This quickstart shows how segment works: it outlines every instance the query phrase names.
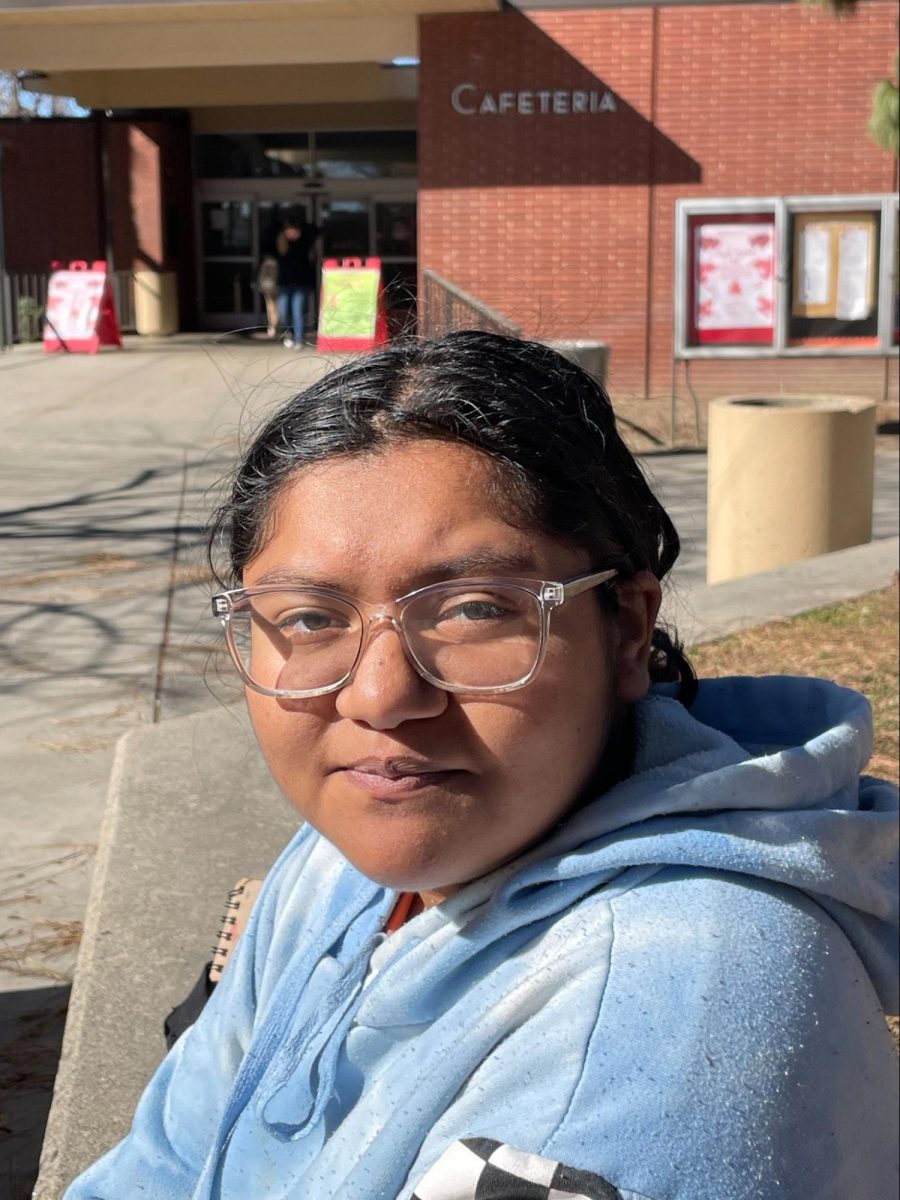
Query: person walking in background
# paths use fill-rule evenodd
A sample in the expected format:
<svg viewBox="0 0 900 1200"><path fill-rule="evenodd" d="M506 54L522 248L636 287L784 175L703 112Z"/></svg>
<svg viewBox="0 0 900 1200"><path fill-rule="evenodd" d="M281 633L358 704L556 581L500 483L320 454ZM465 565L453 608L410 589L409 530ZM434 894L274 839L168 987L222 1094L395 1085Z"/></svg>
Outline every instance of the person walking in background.
<svg viewBox="0 0 900 1200"><path fill-rule="evenodd" d="M299 215L293 215L287 219L276 241L278 269L277 277L278 291L278 312L280 324L287 329L284 339L285 346L302 345L304 334L306 313L314 292L316 272L313 257L318 230Z"/></svg>
<svg viewBox="0 0 900 1200"><path fill-rule="evenodd" d="M267 322L267 335L271 340L277 336L279 322L278 305L278 260L272 253L268 253L263 256L257 275L257 288L265 303Z"/></svg>

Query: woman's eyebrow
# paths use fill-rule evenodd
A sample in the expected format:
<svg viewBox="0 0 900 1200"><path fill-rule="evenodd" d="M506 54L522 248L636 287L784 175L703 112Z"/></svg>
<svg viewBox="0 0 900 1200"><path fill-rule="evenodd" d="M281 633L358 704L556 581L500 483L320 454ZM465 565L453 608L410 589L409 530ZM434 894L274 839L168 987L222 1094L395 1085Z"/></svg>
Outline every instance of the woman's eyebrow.
<svg viewBox="0 0 900 1200"><path fill-rule="evenodd" d="M437 579L447 579L507 574L523 571L535 571L535 560L531 555L521 552L505 552L489 549L472 551L456 557L427 565L416 573L417 577L433 577Z"/></svg>
<svg viewBox="0 0 900 1200"><path fill-rule="evenodd" d="M438 581L471 577L489 577L495 574L510 575L516 572L533 572L535 568L535 558L525 553L509 553L487 549L473 551L446 560L425 564L410 577L411 582ZM299 568L274 567L265 572L254 582L253 586L282 586L294 588L311 588L348 593L347 582L315 576Z"/></svg>
<svg viewBox="0 0 900 1200"><path fill-rule="evenodd" d="M291 588L311 588L342 592L346 591L346 587L338 581L330 579L317 577L307 573L298 568L279 568L275 567L265 572L253 583L252 587L269 586L283 586Z"/></svg>

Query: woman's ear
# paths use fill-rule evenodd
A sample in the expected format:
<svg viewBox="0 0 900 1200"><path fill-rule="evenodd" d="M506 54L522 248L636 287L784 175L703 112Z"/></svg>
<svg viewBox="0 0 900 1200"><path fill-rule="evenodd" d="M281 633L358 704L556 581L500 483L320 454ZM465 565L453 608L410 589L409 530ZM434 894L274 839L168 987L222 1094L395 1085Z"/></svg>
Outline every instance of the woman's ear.
<svg viewBox="0 0 900 1200"><path fill-rule="evenodd" d="M661 588L658 580L648 569L616 586L620 609L612 621L615 629L614 656L614 677L616 693L619 700L628 703L638 700L645 695L650 686L649 663L652 636L661 602Z"/></svg>

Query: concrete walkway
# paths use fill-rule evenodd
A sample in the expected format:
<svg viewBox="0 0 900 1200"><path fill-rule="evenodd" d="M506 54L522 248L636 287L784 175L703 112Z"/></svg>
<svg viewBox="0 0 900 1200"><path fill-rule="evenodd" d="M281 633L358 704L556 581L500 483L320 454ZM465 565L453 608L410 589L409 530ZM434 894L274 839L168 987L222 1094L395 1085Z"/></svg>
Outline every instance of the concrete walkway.
<svg viewBox="0 0 900 1200"><path fill-rule="evenodd" d="M240 698L230 666L223 664L217 626L208 616L202 530L223 477L262 414L326 370L331 362L312 352L293 353L258 343L213 344L202 338L150 342L128 339L125 353L44 357L38 348L20 348L0 359L0 443L3 447L0 590L0 773L6 783L0 817L0 1039L14 1047L6 1078L19 1082L0 1110L0 1180L18 1180L11 1195L27 1195L47 1105L59 1034L116 742L124 732L213 708ZM874 544L776 579L705 588L705 455L673 454L644 460L685 539L667 606L692 640L866 590L886 582L897 565L897 454L878 455ZM19 1069L38 1048L50 1065L41 1075Z"/></svg>

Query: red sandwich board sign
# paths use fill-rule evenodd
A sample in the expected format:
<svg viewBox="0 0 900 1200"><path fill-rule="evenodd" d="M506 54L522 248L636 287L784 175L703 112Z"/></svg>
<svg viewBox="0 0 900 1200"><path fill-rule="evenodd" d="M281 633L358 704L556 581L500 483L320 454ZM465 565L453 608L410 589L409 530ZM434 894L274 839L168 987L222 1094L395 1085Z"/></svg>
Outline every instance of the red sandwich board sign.
<svg viewBox="0 0 900 1200"><path fill-rule="evenodd" d="M101 345L121 346L121 338L106 261L73 261L66 268L60 263L53 263L48 289L43 341L44 351L48 353L60 350L95 353Z"/></svg>
<svg viewBox="0 0 900 1200"><path fill-rule="evenodd" d="M354 351L371 349L388 341L388 331L381 276L381 258L327 259L323 264L320 298L317 349L337 351Z"/></svg>

